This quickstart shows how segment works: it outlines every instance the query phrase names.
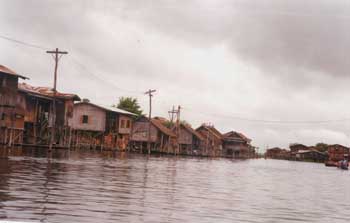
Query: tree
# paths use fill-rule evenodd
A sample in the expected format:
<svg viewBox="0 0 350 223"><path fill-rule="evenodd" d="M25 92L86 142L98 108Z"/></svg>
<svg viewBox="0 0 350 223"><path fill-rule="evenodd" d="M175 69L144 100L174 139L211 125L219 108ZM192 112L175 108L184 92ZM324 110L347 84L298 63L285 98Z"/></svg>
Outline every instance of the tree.
<svg viewBox="0 0 350 223"><path fill-rule="evenodd" d="M324 143L318 143L315 145L316 149L317 150L321 152L323 152L327 151L327 147L328 145Z"/></svg>
<svg viewBox="0 0 350 223"><path fill-rule="evenodd" d="M137 98L127 97L121 97L120 99L119 97L119 102L117 106L113 105L113 106L127 111L138 115L138 116L142 115L142 111L140 106L137 100Z"/></svg>

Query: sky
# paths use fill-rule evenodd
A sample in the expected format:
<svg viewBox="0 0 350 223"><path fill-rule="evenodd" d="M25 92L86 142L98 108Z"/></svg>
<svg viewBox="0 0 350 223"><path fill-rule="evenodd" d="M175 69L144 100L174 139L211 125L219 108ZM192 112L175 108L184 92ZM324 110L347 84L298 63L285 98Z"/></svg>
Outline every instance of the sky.
<svg viewBox="0 0 350 223"><path fill-rule="evenodd" d="M58 73L58 90L76 94L93 102L108 105L115 104L121 96L137 97L146 114L148 110L148 97L143 93L149 89L156 89L153 99L153 115L167 117L172 106L182 105L181 117L196 127L203 123L210 123L223 133L232 130L242 132L253 140L252 144L263 149L276 146L285 147L296 142L312 145L318 142L343 144L350 147L350 107L349 103L350 63L348 56L350 45L350 2L346 0L218 0L191 0L181 1L169 0L147 1L125 0L49 0L45 1L33 0L0 0L0 63L31 79L27 83L39 86L52 86L54 62L51 56L45 53L46 49L58 48L70 52L60 58ZM5 37L36 45L41 47L32 47L6 40Z"/></svg>

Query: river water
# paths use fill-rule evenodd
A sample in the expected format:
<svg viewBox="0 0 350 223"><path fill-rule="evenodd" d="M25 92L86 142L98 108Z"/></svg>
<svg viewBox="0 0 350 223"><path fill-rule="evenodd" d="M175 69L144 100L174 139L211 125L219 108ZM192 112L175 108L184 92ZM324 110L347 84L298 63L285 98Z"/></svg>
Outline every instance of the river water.
<svg viewBox="0 0 350 223"><path fill-rule="evenodd" d="M193 158L184 157L146 156L135 154L118 154L111 152L89 151L76 151L56 150L48 157L45 151L37 149L14 149L8 150L0 149L0 219L14 221L47 222L188 222L344 222L350 221L350 172L327 167L322 164L259 159L259 160L241 160Z"/></svg>

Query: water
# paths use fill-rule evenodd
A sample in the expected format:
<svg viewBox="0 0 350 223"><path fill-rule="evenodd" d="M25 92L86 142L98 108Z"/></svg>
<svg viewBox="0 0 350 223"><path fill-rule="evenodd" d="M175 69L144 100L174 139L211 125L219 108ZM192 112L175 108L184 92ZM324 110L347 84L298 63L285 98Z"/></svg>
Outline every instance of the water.
<svg viewBox="0 0 350 223"><path fill-rule="evenodd" d="M350 172L327 167L321 164L260 159L260 160L234 161L226 159L204 159L196 158L144 156L135 154L116 154L111 152L71 151L57 150L48 159L45 152L37 149L26 150L16 149L9 151L0 148L0 219L13 220L22 220L34 222L176 222L335 222L346 222L350 220Z"/></svg>

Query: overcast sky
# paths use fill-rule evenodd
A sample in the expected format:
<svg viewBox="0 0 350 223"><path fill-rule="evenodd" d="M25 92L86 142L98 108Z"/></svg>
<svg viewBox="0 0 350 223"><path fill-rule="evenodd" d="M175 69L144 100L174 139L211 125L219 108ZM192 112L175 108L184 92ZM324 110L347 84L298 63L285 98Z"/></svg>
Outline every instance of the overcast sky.
<svg viewBox="0 0 350 223"><path fill-rule="evenodd" d="M350 144L350 87L350 60L348 55L350 51L350 0L242 0L154 1L116 0L106 1L78 0L72 1L0 0L0 35L39 45L45 48L59 48L70 52L60 59L58 89L65 92L73 92L94 102L107 105L116 103L120 96L132 96L138 98L144 110L148 111L147 97L141 93L149 89L157 89L154 99L154 115L168 117L168 110L174 105L183 105L182 116L195 127L204 122L210 122L222 132L233 130L242 132L253 139L253 144L262 148L277 146L286 147L294 141L311 145L317 142ZM0 38L0 63L30 78L29 85L52 86L54 62L42 49L27 47ZM338 120L346 120L319 123L317 121Z"/></svg>

